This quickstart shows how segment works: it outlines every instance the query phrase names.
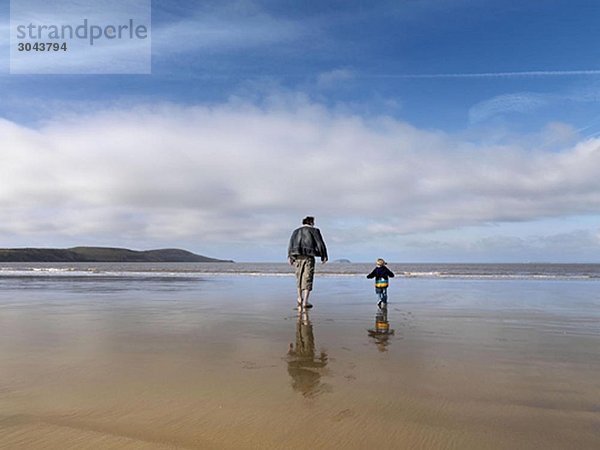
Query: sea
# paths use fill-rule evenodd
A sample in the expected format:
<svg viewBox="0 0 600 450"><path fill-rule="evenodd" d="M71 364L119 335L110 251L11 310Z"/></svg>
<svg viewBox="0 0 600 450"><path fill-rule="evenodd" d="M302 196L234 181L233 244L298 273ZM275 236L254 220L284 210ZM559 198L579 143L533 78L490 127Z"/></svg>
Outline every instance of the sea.
<svg viewBox="0 0 600 450"><path fill-rule="evenodd" d="M192 278L212 276L227 276L280 277L293 276L293 270L290 265L283 263L21 263L6 263L0 263L0 279L42 277L62 277L73 278L88 277L112 279L119 278L153 279L184 278ZM503 264L425 263L391 263L387 265L394 271L397 277L433 279L484 279L500 280L504 279L573 280L600 280L600 264L561 264L539 263ZM329 263L323 265L317 264L317 276L326 277L363 277L375 267L370 263Z"/></svg>

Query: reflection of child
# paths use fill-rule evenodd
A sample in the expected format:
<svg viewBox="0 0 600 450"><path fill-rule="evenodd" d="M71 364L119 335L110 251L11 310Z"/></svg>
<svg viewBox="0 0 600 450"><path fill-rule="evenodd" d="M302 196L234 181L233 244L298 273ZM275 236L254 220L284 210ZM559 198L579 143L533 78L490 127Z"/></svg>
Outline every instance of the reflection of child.
<svg viewBox="0 0 600 450"><path fill-rule="evenodd" d="M376 262L376 266L373 271L366 277L370 279L375 278L375 289L379 299L378 305L380 308L383 304L387 304L387 288L389 284L389 278L394 276L393 272L392 272L386 267L386 263L383 259L379 258Z"/></svg>
<svg viewBox="0 0 600 450"><path fill-rule="evenodd" d="M387 317L387 304L384 303L378 310L376 315L375 322L375 329L368 329L368 334L375 339L379 351L383 352L387 351L387 347L390 343L389 340L391 335L394 335L394 330L390 328L390 324Z"/></svg>

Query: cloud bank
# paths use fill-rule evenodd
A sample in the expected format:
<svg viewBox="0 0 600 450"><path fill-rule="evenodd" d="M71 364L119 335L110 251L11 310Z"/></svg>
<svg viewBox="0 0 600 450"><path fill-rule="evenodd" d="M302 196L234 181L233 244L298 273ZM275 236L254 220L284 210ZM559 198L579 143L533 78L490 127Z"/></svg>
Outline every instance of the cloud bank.
<svg viewBox="0 0 600 450"><path fill-rule="evenodd" d="M511 144L493 144L432 130L423 130L386 116L368 118L331 111L320 104L299 98L273 101L260 107L240 100L213 106L140 106L123 110L109 109L79 116L55 116L38 128L29 128L7 120L0 120L0 180L1 233L16 236L52 235L72 238L75 243L82 236L127 236L133 239L188 239L198 236L205 242L252 243L257 245L287 238L290 229L306 214L316 215L321 225L326 224L333 241L342 244L384 237L504 222L513 222L600 212L600 139L588 139L556 152Z"/></svg>

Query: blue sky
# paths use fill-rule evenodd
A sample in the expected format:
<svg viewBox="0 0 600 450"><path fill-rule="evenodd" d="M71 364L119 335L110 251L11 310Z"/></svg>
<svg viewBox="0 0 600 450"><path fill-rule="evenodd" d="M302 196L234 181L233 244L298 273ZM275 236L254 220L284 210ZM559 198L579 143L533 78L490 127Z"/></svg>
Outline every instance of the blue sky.
<svg viewBox="0 0 600 450"><path fill-rule="evenodd" d="M9 75L8 4L2 6L0 61L0 140L4 159L0 203L6 221L0 228L0 246L124 245L134 248L178 247L237 260L281 260L289 233L305 214L314 214L335 257L367 262L380 255L395 261L600 261L600 185L595 170L600 168L600 46L600 4L590 1L413 0L409 1L242 1L152 1L152 75Z"/></svg>

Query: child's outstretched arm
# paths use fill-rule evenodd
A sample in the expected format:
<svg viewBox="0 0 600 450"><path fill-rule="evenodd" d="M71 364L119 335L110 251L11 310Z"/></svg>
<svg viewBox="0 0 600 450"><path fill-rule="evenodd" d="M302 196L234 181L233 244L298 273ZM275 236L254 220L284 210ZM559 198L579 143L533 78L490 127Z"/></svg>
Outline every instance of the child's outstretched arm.
<svg viewBox="0 0 600 450"><path fill-rule="evenodd" d="M392 278L393 277L395 276L393 272L386 267L385 268L387 272L388 277Z"/></svg>
<svg viewBox="0 0 600 450"><path fill-rule="evenodd" d="M367 278L369 278L370 279L375 277L375 275L376 269L372 269L374 270L369 274L368 273Z"/></svg>

